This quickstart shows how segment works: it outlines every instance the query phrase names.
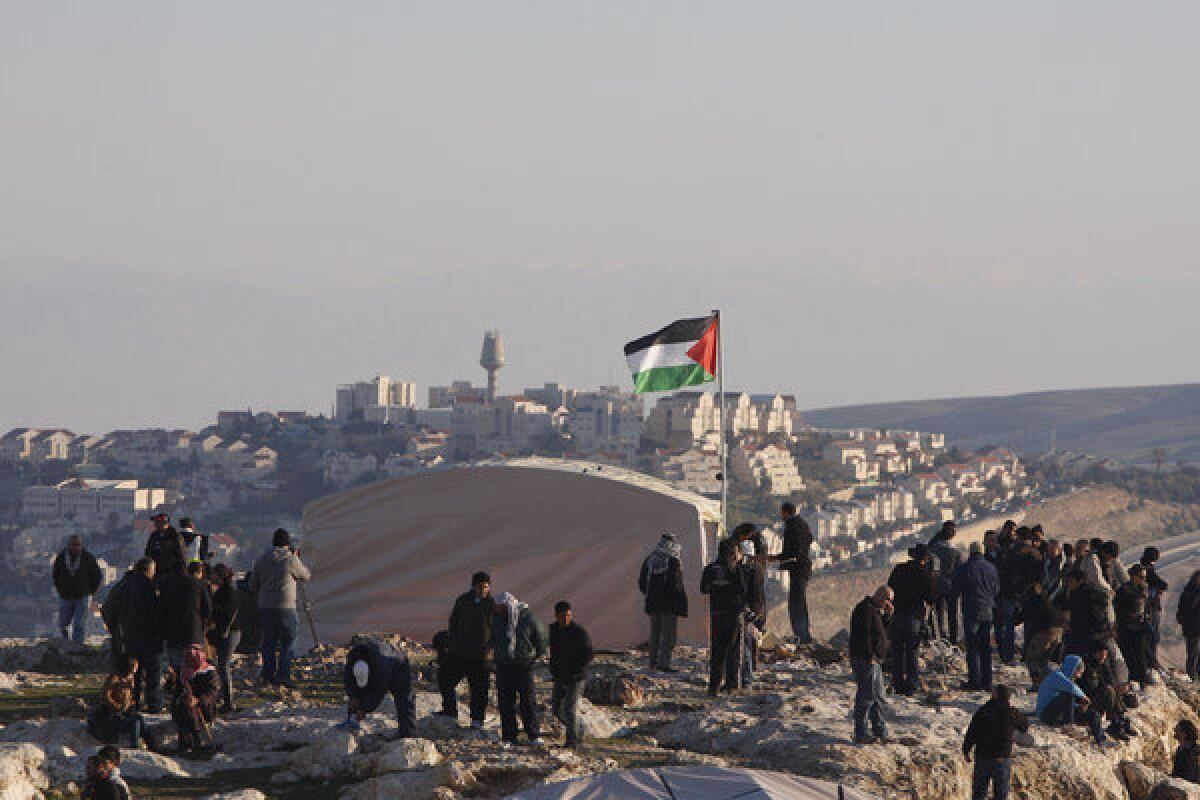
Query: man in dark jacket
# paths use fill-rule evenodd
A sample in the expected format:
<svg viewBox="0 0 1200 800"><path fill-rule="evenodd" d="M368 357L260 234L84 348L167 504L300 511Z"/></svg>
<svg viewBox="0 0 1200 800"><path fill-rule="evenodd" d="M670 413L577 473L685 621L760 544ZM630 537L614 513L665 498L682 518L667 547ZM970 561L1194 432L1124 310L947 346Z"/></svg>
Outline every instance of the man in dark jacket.
<svg viewBox="0 0 1200 800"><path fill-rule="evenodd" d="M486 715L490 678L489 667L492 651L491 643L494 602L491 593L491 579L487 572L478 572L473 575L471 589L457 597L449 619L447 660L444 672L445 681L440 684L443 704L440 715L459 717L456 691L464 676L468 681L471 728L481 729Z"/></svg>
<svg viewBox="0 0 1200 800"><path fill-rule="evenodd" d="M159 713L162 705L162 642L164 637L159 592L156 580L156 564L151 558L142 558L136 564L128 583L121 591L116 618L126 654L137 659L138 665L134 686L134 701L148 713ZM144 697L145 705L141 705Z"/></svg>
<svg viewBox="0 0 1200 800"><path fill-rule="evenodd" d="M746 611L744 616L740 683L743 688L748 687L752 684L758 665L758 640L761 636L766 624L765 573L765 549L761 551L756 549L760 545L765 548L765 541L759 535L754 537L744 536L738 538L742 556L739 568L742 572L746 591Z"/></svg>
<svg viewBox="0 0 1200 800"><path fill-rule="evenodd" d="M167 579L161 585L162 620L164 624L164 637L166 641L168 662L178 673L183 665L183 655L194 645L203 646L208 626L212 619L212 595L207 583L203 578L203 564L195 561L186 572Z"/></svg>
<svg viewBox="0 0 1200 800"><path fill-rule="evenodd" d="M995 604L999 589L999 577L996 567L986 559L983 546L978 542L973 542L970 546L968 561L959 567L955 575L955 587L962 599L964 638L968 675L965 687L969 691L990 690L992 686L991 631Z"/></svg>
<svg viewBox="0 0 1200 800"><path fill-rule="evenodd" d="M1065 611L1050 600L1042 582L1033 582L1022 599L1021 614L1025 634L1024 659L1030 678L1032 687L1035 691L1048 671L1049 664L1062 642L1066 616Z"/></svg>
<svg viewBox="0 0 1200 800"><path fill-rule="evenodd" d="M1155 566L1161 556L1158 548L1151 546L1145 548L1139 563L1145 568L1148 597L1146 607L1149 632L1149 652L1150 668L1157 670L1161 669L1158 659L1158 649L1161 637L1161 620L1164 598L1169 588L1168 583L1160 577Z"/></svg>
<svg viewBox="0 0 1200 800"><path fill-rule="evenodd" d="M1181 628L1181 633L1185 641L1185 670L1190 679L1194 681L1200 680L1200 571L1196 571L1191 576L1181 592L1176 611L1176 620Z"/></svg>
<svg viewBox="0 0 1200 800"><path fill-rule="evenodd" d="M1120 741L1127 741L1137 733L1126 715L1126 707L1124 698L1129 686L1118 683L1109 658L1107 648L1103 642L1093 642L1090 646L1090 651L1083 660L1084 670L1077 682L1091 701L1091 707L1098 713L1107 718L1109 724L1106 731L1109 736Z"/></svg>
<svg viewBox="0 0 1200 800"><path fill-rule="evenodd" d="M101 586L102 576L96 557L84 548L82 537L78 535L71 535L68 540L66 548L58 554L53 563L52 572L53 583L60 598L58 614L58 624L62 638L67 638L69 628L72 640L82 644L87 636L88 618L91 613L91 598Z"/></svg>
<svg viewBox="0 0 1200 800"><path fill-rule="evenodd" d="M567 601L560 601L554 606L555 622L550 625L548 633L550 655L549 668L553 681L551 705L555 716L563 723L565 730L565 746L574 748L582 741L578 717L578 704L586 676L586 669L593 657L593 650L590 638L586 630L574 621L572 608Z"/></svg>
<svg viewBox="0 0 1200 800"><path fill-rule="evenodd" d="M645 598L644 610L651 622L649 657L651 667L666 672L674 672L671 662L676 642L678 618L688 616L688 602L683 580L680 556L681 547L673 534L664 533L655 549L643 562L639 576L638 585Z"/></svg>
<svg viewBox="0 0 1200 800"><path fill-rule="evenodd" d="M1015 632L1021 599L1032 583L1041 581L1044 571L1042 556L1032 545L1028 528L1021 528L1013 545L1000 565L1001 592L997 602L997 621L998 633L997 644L1001 660L1006 664L1013 664L1016 657Z"/></svg>
<svg viewBox="0 0 1200 800"><path fill-rule="evenodd" d="M896 565L888 580L888 586L894 590L894 616L891 626L891 658L893 690L901 694L914 694L918 688L918 668L917 653L922 622L928 605L932 601L934 593L932 575L929 569L930 556L927 546L919 544L909 550L909 561Z"/></svg>
<svg viewBox="0 0 1200 800"><path fill-rule="evenodd" d="M344 670L344 687L347 695L348 715L343 727L353 730L361 730L361 720L379 707L386 693L391 693L397 713L399 738L410 738L415 735L416 713L411 667L407 654L397 651L387 643L365 637L351 642Z"/></svg>
<svg viewBox="0 0 1200 800"><path fill-rule="evenodd" d="M1067 591L1067 606L1069 610L1069 623L1064 639L1064 648L1066 653L1082 656L1088 654L1092 641L1110 641L1113 636L1113 630L1108 618L1109 610L1109 598L1104 590L1086 581L1083 571L1076 570L1068 573L1065 583Z"/></svg>
<svg viewBox="0 0 1200 800"><path fill-rule="evenodd" d="M933 611L933 619L938 636L952 643L958 643L958 595L954 582L954 576L962 561L961 551L952 543L956 535L956 526L952 520L946 520L941 529L930 541L929 547L934 567L936 594Z"/></svg>
<svg viewBox="0 0 1200 800"><path fill-rule="evenodd" d="M1130 679L1145 685L1151 672L1150 655L1151 636L1147 618L1147 606L1149 595L1144 566L1139 563L1130 567L1128 571L1129 580L1117 590L1114 601L1114 609L1118 644L1127 666Z"/></svg>
<svg viewBox="0 0 1200 800"><path fill-rule="evenodd" d="M887 725L882 713L885 699L882 665L888 654L888 626L891 621L893 590L883 585L872 596L864 597L851 613L849 655L856 682L856 692L854 706L855 742L862 744L887 740ZM872 729L868 736L868 718Z"/></svg>
<svg viewBox="0 0 1200 800"><path fill-rule="evenodd" d="M742 618L746 605L747 592L744 574L739 568L741 552L735 540L727 538L720 541L717 560L708 565L702 573L700 591L710 597L710 675L708 691L710 696L716 696L719 690L733 691L739 687L741 660Z"/></svg>
<svg viewBox="0 0 1200 800"><path fill-rule="evenodd" d="M184 571L183 538L169 522L169 517L164 513L157 513L151 517L155 529L148 537L144 555L153 559L156 563L156 578L161 582Z"/></svg>
<svg viewBox="0 0 1200 800"><path fill-rule="evenodd" d="M792 629L798 644L808 644L812 643L806 591L813 569L810 553L813 536L806 522L797 515L795 505L789 501L781 505L781 518L783 522L783 537L782 552L771 559L779 562L780 568L789 571L788 611Z"/></svg>
<svg viewBox="0 0 1200 800"><path fill-rule="evenodd" d="M1011 706L1009 687L998 684L993 690L991 699L977 710L971 721L964 738L962 747L965 760L970 762L974 751L974 763L972 783L972 800L986 800L990 784L995 800L1005 800L1009 793L1014 732L1028 730L1028 721L1024 715Z"/></svg>

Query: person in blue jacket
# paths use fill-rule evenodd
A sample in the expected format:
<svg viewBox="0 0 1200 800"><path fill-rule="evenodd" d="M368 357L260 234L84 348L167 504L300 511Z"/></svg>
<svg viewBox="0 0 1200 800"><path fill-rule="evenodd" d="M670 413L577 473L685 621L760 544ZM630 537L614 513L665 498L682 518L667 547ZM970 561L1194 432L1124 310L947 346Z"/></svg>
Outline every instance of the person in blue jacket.
<svg viewBox="0 0 1200 800"><path fill-rule="evenodd" d="M1104 746L1107 742L1100 715L1091 705L1086 693L1075 681L1084 673L1083 659L1077 655L1067 655L1060 668L1048 674L1039 686L1036 707L1037 716L1044 723L1050 725L1072 725L1078 722L1086 723L1097 744Z"/></svg>

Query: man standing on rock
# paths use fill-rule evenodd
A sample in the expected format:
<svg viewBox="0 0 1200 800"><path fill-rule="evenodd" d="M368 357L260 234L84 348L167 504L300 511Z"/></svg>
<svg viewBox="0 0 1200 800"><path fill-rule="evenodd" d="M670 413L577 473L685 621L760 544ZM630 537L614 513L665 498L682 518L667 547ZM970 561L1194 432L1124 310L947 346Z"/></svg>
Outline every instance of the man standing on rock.
<svg viewBox="0 0 1200 800"><path fill-rule="evenodd" d="M638 585L645 598L644 609L651 622L649 657L651 667L666 672L675 672L671 664L677 636L678 618L688 616L688 600L682 574L681 547L672 533L663 533L655 549L643 562L639 576Z"/></svg>
<svg viewBox="0 0 1200 800"><path fill-rule="evenodd" d="M482 729L486 714L490 681L488 667L491 657L491 645L494 601L491 595L491 579L489 574L481 571L472 576L471 589L457 597L452 610L447 631L448 643L445 667L443 671L444 680L439 679L443 705L439 714L457 719L458 713L456 689L464 677L468 680L471 728Z"/></svg>
<svg viewBox="0 0 1200 800"><path fill-rule="evenodd" d="M194 562L185 573L179 574L163 582L161 588L162 619L164 623L163 631L167 646L168 663L179 673L182 669L185 654L194 646L203 646L209 622L212 618L211 592L203 578L203 566L201 562Z"/></svg>
<svg viewBox="0 0 1200 800"><path fill-rule="evenodd" d="M1015 731L1028 731L1028 721L1024 715L1012 707L1010 690L1005 685L996 685L993 691L991 699L978 709L971 720L963 741L962 748L965 760L971 763L973 750L975 759L972 781L972 800L987 800L990 784L994 800L1006 800L1010 787L1013 741Z"/></svg>
<svg viewBox="0 0 1200 800"><path fill-rule="evenodd" d="M297 587L299 582L309 580L312 575L291 546L290 533L281 528L274 531L271 549L262 555L254 565L250 590L257 594L262 636L262 680L264 684L295 688L290 676L290 667L293 651L293 644L299 629L299 617L297 611Z"/></svg>
<svg viewBox="0 0 1200 800"><path fill-rule="evenodd" d="M53 583L60 598L58 616L58 624L62 638L67 638L69 629L73 641L80 644L86 640L92 597L101 586L102 576L96 557L84 548L82 537L78 535L71 535L66 547L55 559L52 569Z"/></svg>
<svg viewBox="0 0 1200 800"><path fill-rule="evenodd" d="M882 667L888 648L888 626L891 622L893 590L886 585L878 588L872 596L864 597L851 613L849 655L857 686L854 704L854 742L861 744L884 742L889 737L883 713L885 694ZM868 735L868 718L870 722L872 735Z"/></svg>
<svg viewBox="0 0 1200 800"><path fill-rule="evenodd" d="M955 573L962 560L961 552L953 543L956 533L956 524L951 520L946 520L941 529L928 544L935 568L936 582L936 597L934 603L933 618L936 635L950 643L957 643L959 638L958 631L958 595L954 583Z"/></svg>
<svg viewBox="0 0 1200 800"><path fill-rule="evenodd" d="M145 557L136 562L133 572L119 599L120 607L118 615L124 652L137 660L138 666L134 686L134 702L147 713L158 714L162 705L162 645L164 638L159 589L155 580L156 564L151 558Z"/></svg>
<svg viewBox="0 0 1200 800"><path fill-rule="evenodd" d="M741 551L735 539L727 538L720 541L717 560L707 566L702 574L700 592L710 597L710 676L708 694L715 697L719 690L733 691L739 687L741 659L742 618L746 605L747 593L744 574L739 568Z"/></svg>
<svg viewBox="0 0 1200 800"><path fill-rule="evenodd" d="M586 630L574 621L572 607L568 601L559 601L554 607L555 621L549 628L549 645L550 653L549 668L553 681L551 705L555 716L563 723L565 730L565 747L576 748L582 740L578 717L578 705L586 676L586 669L593 656L593 650L590 638Z"/></svg>
<svg viewBox="0 0 1200 800"><path fill-rule="evenodd" d="M894 591L894 603L895 611L891 629L892 689L899 694L912 695L918 691L919 683L917 654L921 628L927 607L934 595L932 574L929 570L930 554L925 544L918 544L909 550L909 561L896 565L888 580L888 584Z"/></svg>
<svg viewBox="0 0 1200 800"><path fill-rule="evenodd" d="M814 537L806 522L797 515L795 505L789 501L781 504L781 518L783 522L783 539L782 552L771 559L779 562L780 568L789 570L788 612L794 635L798 644L811 644L812 640L807 600L807 585L813 570L810 552Z"/></svg>
<svg viewBox="0 0 1200 800"><path fill-rule="evenodd" d="M956 590L962 600L963 631L968 673L965 689L972 691L980 690L989 691L992 685L991 636L994 609L999 591L999 576L996 567L985 557L983 544L974 541L970 546L968 561L957 568L954 578Z"/></svg>
<svg viewBox="0 0 1200 800"><path fill-rule="evenodd" d="M547 649L546 634L540 622L527 605L510 593L503 592L494 606L494 619L492 625L492 639L496 668L497 705L501 718L502 740L510 745L517 742L518 707L521 722L531 745L541 746L540 727L532 671L533 664L544 655Z"/></svg>

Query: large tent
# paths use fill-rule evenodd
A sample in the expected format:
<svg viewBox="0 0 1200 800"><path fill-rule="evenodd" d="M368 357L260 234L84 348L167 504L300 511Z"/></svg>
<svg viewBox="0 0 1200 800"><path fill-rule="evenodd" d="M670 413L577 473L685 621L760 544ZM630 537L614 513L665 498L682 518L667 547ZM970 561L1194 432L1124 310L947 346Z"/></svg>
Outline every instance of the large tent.
<svg viewBox="0 0 1200 800"><path fill-rule="evenodd" d="M873 796L856 789L792 774L749 769L708 766L692 766L636 769L597 774L567 781L542 785L510 796L507 800L736 800L861 800L874 800Z"/></svg>
<svg viewBox="0 0 1200 800"><path fill-rule="evenodd" d="M680 643L707 642L707 615L697 591L701 567L714 556L720 504L640 473L583 462L531 458L443 470L379 481L317 500L305 508L301 526L304 558L314 575L307 588L319 640L339 644L357 632L395 632L426 641L445 626L454 597L469 588L471 574L480 569L491 573L494 591L509 591L527 603L544 622L549 621L555 601L568 598L598 648L626 648L647 640L649 628L636 582L641 563L664 531L676 534L682 544L684 573L691 601L691 615L680 624Z"/></svg>

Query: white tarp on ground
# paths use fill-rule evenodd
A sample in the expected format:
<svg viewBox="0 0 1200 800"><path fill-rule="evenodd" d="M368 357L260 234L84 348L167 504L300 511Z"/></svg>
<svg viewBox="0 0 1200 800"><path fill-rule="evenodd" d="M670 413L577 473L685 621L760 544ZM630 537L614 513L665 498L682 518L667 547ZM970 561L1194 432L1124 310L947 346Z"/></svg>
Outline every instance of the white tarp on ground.
<svg viewBox="0 0 1200 800"><path fill-rule="evenodd" d="M358 632L395 632L426 642L446 625L454 597L469 588L471 574L480 570L491 573L494 592L509 591L527 603L544 622L551 622L553 603L566 598L598 648L626 648L647 640L649 628L636 583L641 563L664 531L674 532L683 546L682 564L692 612L679 626L679 643L707 643L707 606L697 591L702 566L714 556L719 503L674 489L664 482L625 470L544 459L525 459L492 465L458 468L384 480L319 499L305 508L302 522L303 558L314 574L307 588L320 640L339 644Z"/></svg>
<svg viewBox="0 0 1200 800"><path fill-rule="evenodd" d="M625 770L589 776L559 783L547 784L512 795L508 800L735 800L857 800L875 800L874 796L855 789L809 778L780 772L709 766L692 766Z"/></svg>

